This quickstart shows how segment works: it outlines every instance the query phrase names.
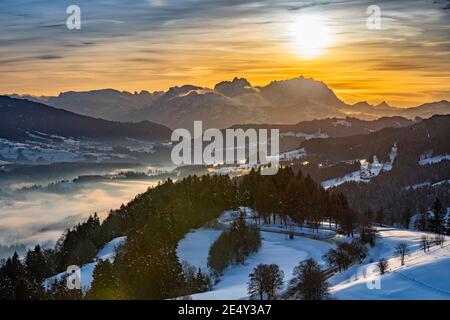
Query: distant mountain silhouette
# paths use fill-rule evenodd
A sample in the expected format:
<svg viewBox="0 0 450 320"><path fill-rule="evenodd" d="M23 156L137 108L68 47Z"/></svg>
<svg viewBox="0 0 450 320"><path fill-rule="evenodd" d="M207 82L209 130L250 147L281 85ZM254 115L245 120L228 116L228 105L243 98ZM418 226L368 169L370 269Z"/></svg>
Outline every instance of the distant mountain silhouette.
<svg viewBox="0 0 450 320"><path fill-rule="evenodd" d="M387 103L383 102L377 105L371 105L366 102L360 102L350 106L346 106L343 110L346 114L363 119L376 119L382 116L388 117L395 116L400 116L412 119L417 117L424 118L428 118L434 115L443 115L450 114L450 102L445 100L428 103L415 107L403 108L399 108L391 106Z"/></svg>
<svg viewBox="0 0 450 320"><path fill-rule="evenodd" d="M213 89L190 85L170 88L167 92L150 93L146 91L138 93L122 92L110 89L84 92L65 92L56 97L42 97L34 98L35 101L41 101L49 105L85 115L118 121L135 121L150 120L174 128L182 127L190 129L194 120L203 120L205 127L215 127L224 128L239 123L270 123L293 124L302 121L335 117L344 118L348 116L369 120L387 116L402 116L412 119L416 117L428 118L435 114L450 114L450 102L444 101L429 103L413 108L396 108L385 102L375 106L365 102L349 105L340 100L325 83L309 78L300 77L288 80L274 81L263 87L253 87L247 79L239 78L218 83Z"/></svg>

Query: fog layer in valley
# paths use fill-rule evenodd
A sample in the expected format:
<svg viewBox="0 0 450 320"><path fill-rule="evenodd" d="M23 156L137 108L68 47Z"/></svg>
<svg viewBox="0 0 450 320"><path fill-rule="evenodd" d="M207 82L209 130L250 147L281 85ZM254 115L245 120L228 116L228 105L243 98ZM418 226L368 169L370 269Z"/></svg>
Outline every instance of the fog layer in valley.
<svg viewBox="0 0 450 320"><path fill-rule="evenodd" d="M12 245L16 247L23 245L29 247L39 243L46 246L51 246L58 240L66 229L73 226L95 212L103 219L110 209L115 209L120 207L122 203L126 203L132 199L138 194L146 191L148 187L156 184L156 180L128 180L110 181L87 184L74 188L71 192L55 193L40 191L21 192L17 191L8 197L0 198L0 258L8 255L7 247Z"/></svg>

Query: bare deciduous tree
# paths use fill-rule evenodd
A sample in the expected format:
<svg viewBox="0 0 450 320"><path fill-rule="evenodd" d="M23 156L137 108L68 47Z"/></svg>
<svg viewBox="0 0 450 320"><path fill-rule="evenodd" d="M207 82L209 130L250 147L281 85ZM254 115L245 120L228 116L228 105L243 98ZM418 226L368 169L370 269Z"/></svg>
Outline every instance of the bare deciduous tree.
<svg viewBox="0 0 450 320"><path fill-rule="evenodd" d="M422 236L420 244L420 247L425 253L429 247L429 241L430 241L428 237L424 235L425 236Z"/></svg>
<svg viewBox="0 0 450 320"><path fill-rule="evenodd" d="M395 253L399 255L400 257L402 267L405 263L405 257L408 253L408 245L404 242L400 242L395 248Z"/></svg>
<svg viewBox="0 0 450 320"><path fill-rule="evenodd" d="M306 300L321 300L326 298L328 294L328 283L326 282L326 278L324 274L316 261L312 259L307 259L294 268L294 272L293 273L294 277L291 281L290 285L290 289L291 293L299 295L300 298Z"/></svg>
<svg viewBox="0 0 450 320"><path fill-rule="evenodd" d="M250 279L248 283L248 293L250 294L250 298L254 299L258 298L262 301L265 295L269 301L276 297L277 290L281 288L283 284L284 273L277 265L273 264L269 265L261 264L254 268L253 272L249 275Z"/></svg>
<svg viewBox="0 0 450 320"><path fill-rule="evenodd" d="M444 247L445 240L445 236L443 235L436 235L434 239L435 244L441 247L441 248Z"/></svg>
<svg viewBox="0 0 450 320"><path fill-rule="evenodd" d="M378 263L377 265L379 269L381 275L383 275L386 271L389 265L387 260L383 258L381 258Z"/></svg>

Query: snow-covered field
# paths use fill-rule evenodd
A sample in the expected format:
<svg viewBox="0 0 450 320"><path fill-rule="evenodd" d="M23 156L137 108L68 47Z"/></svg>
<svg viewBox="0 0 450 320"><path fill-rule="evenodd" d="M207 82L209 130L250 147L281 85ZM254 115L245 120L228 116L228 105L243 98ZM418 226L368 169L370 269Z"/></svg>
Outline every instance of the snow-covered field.
<svg viewBox="0 0 450 320"><path fill-rule="evenodd" d="M177 251L177 255L180 262L186 261L191 265L201 269L204 273L208 270L207 263L209 249L214 242L218 239L223 230L218 229L206 228L201 228L188 233L178 244Z"/></svg>
<svg viewBox="0 0 450 320"><path fill-rule="evenodd" d="M26 133L31 139L21 142L0 138L0 161L16 163L37 163L35 164L62 162L76 162L88 160L100 162L109 160L130 159L135 159L135 155L149 155L155 153L155 146L166 146L160 143L153 143L141 141L134 139L126 139L126 145L120 144L116 146L113 144L94 141L80 140L70 137L69 138L54 135L50 135L34 131ZM116 149L121 151L115 151Z"/></svg>
<svg viewBox="0 0 450 320"><path fill-rule="evenodd" d="M293 239L289 239L287 235L265 232L261 232L262 240L262 246L258 252L249 257L244 265L239 265L231 266L226 270L217 284L213 286L211 291L193 295L192 298L197 300L248 299L247 284L249 275L258 264L277 264L285 275L285 286L292 277L292 273L295 266L300 262L306 259L311 258L321 261L321 256L334 246L328 243L301 237L297 237Z"/></svg>
<svg viewBox="0 0 450 320"><path fill-rule="evenodd" d="M346 271L330 278L331 292L334 298L355 300L392 299L418 300L423 299L450 299L450 250L449 237L447 237L445 247L433 246L429 252L424 253L420 246L420 242L423 235L432 237L432 235L422 232L384 228L380 230L380 237L375 247L369 250L369 255L363 264L353 266ZM368 289L367 283L375 283L377 275L370 272L368 268L373 267L381 257L388 260L389 266L387 273L380 277L380 289ZM407 243L409 252L405 260L405 266L401 266L399 258L395 253L395 246L401 242Z"/></svg>
<svg viewBox="0 0 450 320"><path fill-rule="evenodd" d="M47 141L28 141L23 143L11 141L6 139L0 138L0 157L7 160L10 162L19 162L23 161L40 162L44 161L53 162L74 162L79 161L82 159L75 149L73 145L70 145L70 148L62 148L61 145L55 146Z"/></svg>
<svg viewBox="0 0 450 320"><path fill-rule="evenodd" d="M351 127L352 127L352 123L344 119L339 119L341 120L338 120L332 123L334 127L340 126Z"/></svg>
<svg viewBox="0 0 450 320"><path fill-rule="evenodd" d="M271 232L261 231L262 244L258 252L249 257L244 264L231 266L226 270L217 284L208 292L193 295L193 299L206 300L233 299L248 299L247 284L249 275L258 264L277 264L285 274L285 286L291 278L294 267L300 262L308 258L312 258L318 261L325 267L322 257L333 245L329 243L302 237L289 238L287 234L281 233L287 231L283 225L260 225L261 230L265 228ZM194 266L207 270L207 259L210 247L223 231L222 230L203 227L187 234L178 244L177 252L180 262L185 261ZM225 211L218 219L219 224L226 226L238 217L242 211L248 222L253 222L254 213L252 209L242 207L240 211ZM334 236L335 232L331 230L318 230L325 236ZM298 228L303 232L313 231L308 228Z"/></svg>
<svg viewBox="0 0 450 320"><path fill-rule="evenodd" d="M298 159L302 158L306 156L306 152L304 148L300 148L302 149L297 149L285 152L280 154L279 156L279 160L282 161L289 161Z"/></svg>
<svg viewBox="0 0 450 320"><path fill-rule="evenodd" d="M249 173L251 169L257 169L261 167L261 163L240 163L232 165L227 165L213 166L208 168L209 173L222 174L227 174L235 176L240 176ZM303 158L306 156L306 152L304 148L300 148L280 153L279 155L273 156L268 155L266 158L267 162L275 163L279 161L290 161Z"/></svg>
<svg viewBox="0 0 450 320"><path fill-rule="evenodd" d="M423 166L425 165L429 165L433 164L438 163L445 160L450 160L450 154L445 154L443 155L439 155L431 157L426 156L428 155L423 155L419 161L419 164Z"/></svg>
<svg viewBox="0 0 450 320"><path fill-rule="evenodd" d="M369 254L362 264L354 265L344 272L336 274L329 279L331 298L336 299L450 299L450 237L446 237L446 242L443 248L433 245L429 252L424 253L420 246L421 239L423 235L433 238L433 234L423 232L390 228L379 228L379 236L375 247L369 247ZM278 230L284 231L284 226L278 225L272 225L269 233L261 229L262 245L258 252L249 257L243 265L236 265L228 267L218 282L213 286L211 291L192 295L193 299L203 300L240 299L248 299L247 288L248 278L254 267L262 263L279 265L285 276L285 289L292 276L293 269L300 262L308 258L312 258L318 261L324 270L327 266L321 258L328 250L334 247L333 243L298 236L291 240L286 234L274 232ZM207 266L207 258L210 246L220 236L221 230L206 228L201 228L188 234L179 244L177 251L180 261L186 261L191 264L206 270ZM386 274L381 277L381 289L369 289L366 283L375 283L379 272L374 267L381 258L387 259L389 264ZM405 261L405 266L400 266L400 260L394 249L401 242L407 243L409 252ZM225 211L218 220L220 224L227 224L238 216L238 211ZM251 221L254 214L250 208L241 208L246 218ZM333 230L321 229L320 232L332 232L338 238ZM338 241L350 240L344 237ZM369 271L375 269L376 273Z"/></svg>
<svg viewBox="0 0 450 320"><path fill-rule="evenodd" d="M293 137L304 138L305 140L318 139L324 139L329 138L329 135L326 133L318 132L311 134L300 132L290 132L292 131L288 132L282 133L281 132L280 137Z"/></svg>

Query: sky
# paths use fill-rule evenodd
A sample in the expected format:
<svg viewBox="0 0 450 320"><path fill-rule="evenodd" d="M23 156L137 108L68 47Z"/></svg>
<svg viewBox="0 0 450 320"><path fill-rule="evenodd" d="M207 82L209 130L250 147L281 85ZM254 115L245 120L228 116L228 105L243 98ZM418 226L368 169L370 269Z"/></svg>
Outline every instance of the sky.
<svg viewBox="0 0 450 320"><path fill-rule="evenodd" d="M304 76L323 81L343 100L349 103L367 101L374 104L386 101L393 105L406 107L450 98L450 0L356 1L327 0L323 1L262 0L0 0L0 94L56 95L63 91L80 91L107 88L130 91L147 91L165 90L176 85L190 84L212 87L218 82L244 76L254 85L265 85L272 81ZM81 30L69 30L65 24L69 15L65 12L69 5L78 5L81 10ZM368 5L378 5L381 17L381 29L367 28L367 19L373 17L372 12L367 13Z"/></svg>

